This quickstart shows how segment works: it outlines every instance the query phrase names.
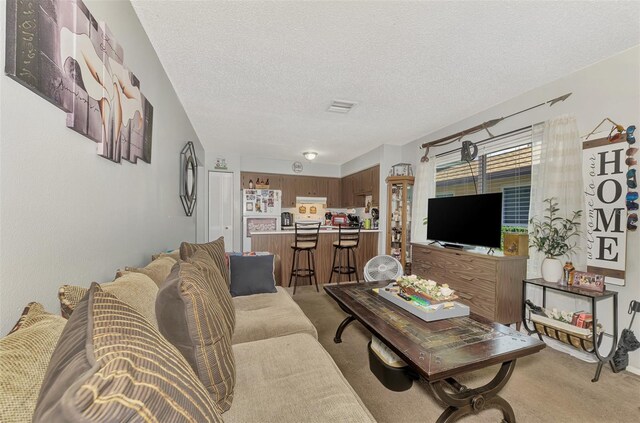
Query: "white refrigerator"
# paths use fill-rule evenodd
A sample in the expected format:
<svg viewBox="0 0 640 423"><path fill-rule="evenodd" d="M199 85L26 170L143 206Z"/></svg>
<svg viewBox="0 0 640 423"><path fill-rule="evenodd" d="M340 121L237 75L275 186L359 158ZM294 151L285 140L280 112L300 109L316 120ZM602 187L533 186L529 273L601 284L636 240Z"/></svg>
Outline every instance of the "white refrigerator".
<svg viewBox="0 0 640 423"><path fill-rule="evenodd" d="M281 228L281 190L257 189L244 189L242 192L242 252L252 251L251 246L251 234L256 232L279 231Z"/></svg>

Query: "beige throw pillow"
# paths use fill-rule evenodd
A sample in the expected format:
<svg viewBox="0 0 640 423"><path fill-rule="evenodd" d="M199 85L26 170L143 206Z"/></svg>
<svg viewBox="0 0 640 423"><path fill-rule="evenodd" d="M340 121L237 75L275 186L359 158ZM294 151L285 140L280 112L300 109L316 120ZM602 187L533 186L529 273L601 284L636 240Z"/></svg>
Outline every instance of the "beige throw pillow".
<svg viewBox="0 0 640 423"><path fill-rule="evenodd" d="M180 251L179 249L175 249L170 251L158 253L152 255L152 261L162 257L170 257L174 259L176 261L180 260Z"/></svg>
<svg viewBox="0 0 640 423"><path fill-rule="evenodd" d="M147 318L152 325L157 328L157 321L155 313L155 301L158 290L157 284L147 276L141 273L129 272L119 277L112 282L102 284L101 286L104 291L112 294L122 301L126 302ZM58 294L61 306L62 315L69 318L79 302L84 297L89 288L70 285L63 285L59 290Z"/></svg>
<svg viewBox="0 0 640 423"><path fill-rule="evenodd" d="M39 391L52 355L67 321L63 317L46 312L41 304L33 302L29 304L25 309L19 321L8 335L0 340L0 422L7 423L19 423L32 421L33 414L35 409Z"/></svg>
<svg viewBox="0 0 640 423"><path fill-rule="evenodd" d="M129 267L125 267L125 272L120 272L116 275L119 277L129 272L133 272L145 274L153 280L159 288L163 284L177 260L169 256L163 256L153 261L143 268Z"/></svg>

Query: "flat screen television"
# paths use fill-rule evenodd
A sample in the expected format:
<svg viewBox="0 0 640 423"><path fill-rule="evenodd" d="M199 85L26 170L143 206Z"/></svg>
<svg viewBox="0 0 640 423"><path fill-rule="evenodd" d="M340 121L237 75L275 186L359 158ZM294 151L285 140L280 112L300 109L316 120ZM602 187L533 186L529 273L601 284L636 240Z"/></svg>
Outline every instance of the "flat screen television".
<svg viewBox="0 0 640 423"><path fill-rule="evenodd" d="M428 213L427 236L429 240L451 243L494 248L500 248L501 239L502 207L502 193L491 193L487 194L448 197L432 198L428 200Z"/></svg>

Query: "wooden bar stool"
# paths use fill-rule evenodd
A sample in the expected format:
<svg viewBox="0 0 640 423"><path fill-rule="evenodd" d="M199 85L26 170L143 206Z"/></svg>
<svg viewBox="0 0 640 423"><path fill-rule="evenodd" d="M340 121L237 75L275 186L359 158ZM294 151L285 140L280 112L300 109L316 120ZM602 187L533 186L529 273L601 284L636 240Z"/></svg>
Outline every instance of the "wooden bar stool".
<svg viewBox="0 0 640 423"><path fill-rule="evenodd" d="M333 242L334 251L331 275L329 281L330 284L334 273L338 273L338 284L340 281L340 275L348 275L348 281L351 280L350 274L355 274L356 282L359 282L359 278L357 268L357 264L355 250L358 246L360 237L360 226L356 228L343 227L343 225L339 225L339 234L338 241ZM343 266L343 251L346 252L346 266ZM351 263L350 255L353 255L353 263ZM336 267L336 258L338 258L338 264Z"/></svg>
<svg viewBox="0 0 640 423"><path fill-rule="evenodd" d="M316 290L319 291L315 269L315 259L314 252L317 246L319 235L320 223L295 223L295 238L291 246L294 251L294 256L292 260L291 273L289 280L289 288L295 276L294 289L293 295L296 290L298 277L308 277L311 285L315 280ZM307 258L307 268L300 268L299 261L300 257L300 253L306 251Z"/></svg>

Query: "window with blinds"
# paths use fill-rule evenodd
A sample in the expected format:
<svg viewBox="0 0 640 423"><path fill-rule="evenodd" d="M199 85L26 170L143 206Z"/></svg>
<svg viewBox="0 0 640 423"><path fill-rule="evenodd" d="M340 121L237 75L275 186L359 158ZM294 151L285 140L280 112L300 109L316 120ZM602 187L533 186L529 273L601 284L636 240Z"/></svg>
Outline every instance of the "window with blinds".
<svg viewBox="0 0 640 423"><path fill-rule="evenodd" d="M528 224L529 206L530 204L531 186L520 186L518 187L507 187L503 188L503 225L508 226L519 226L526 227Z"/></svg>
<svg viewBox="0 0 640 423"><path fill-rule="evenodd" d="M531 188L531 169L533 157L531 134L532 130L528 129L501 139L495 138L483 144L479 143L478 157L470 163L460 160L460 149L436 157L436 197L453 196L503 192L503 226L527 227L528 222Z"/></svg>

